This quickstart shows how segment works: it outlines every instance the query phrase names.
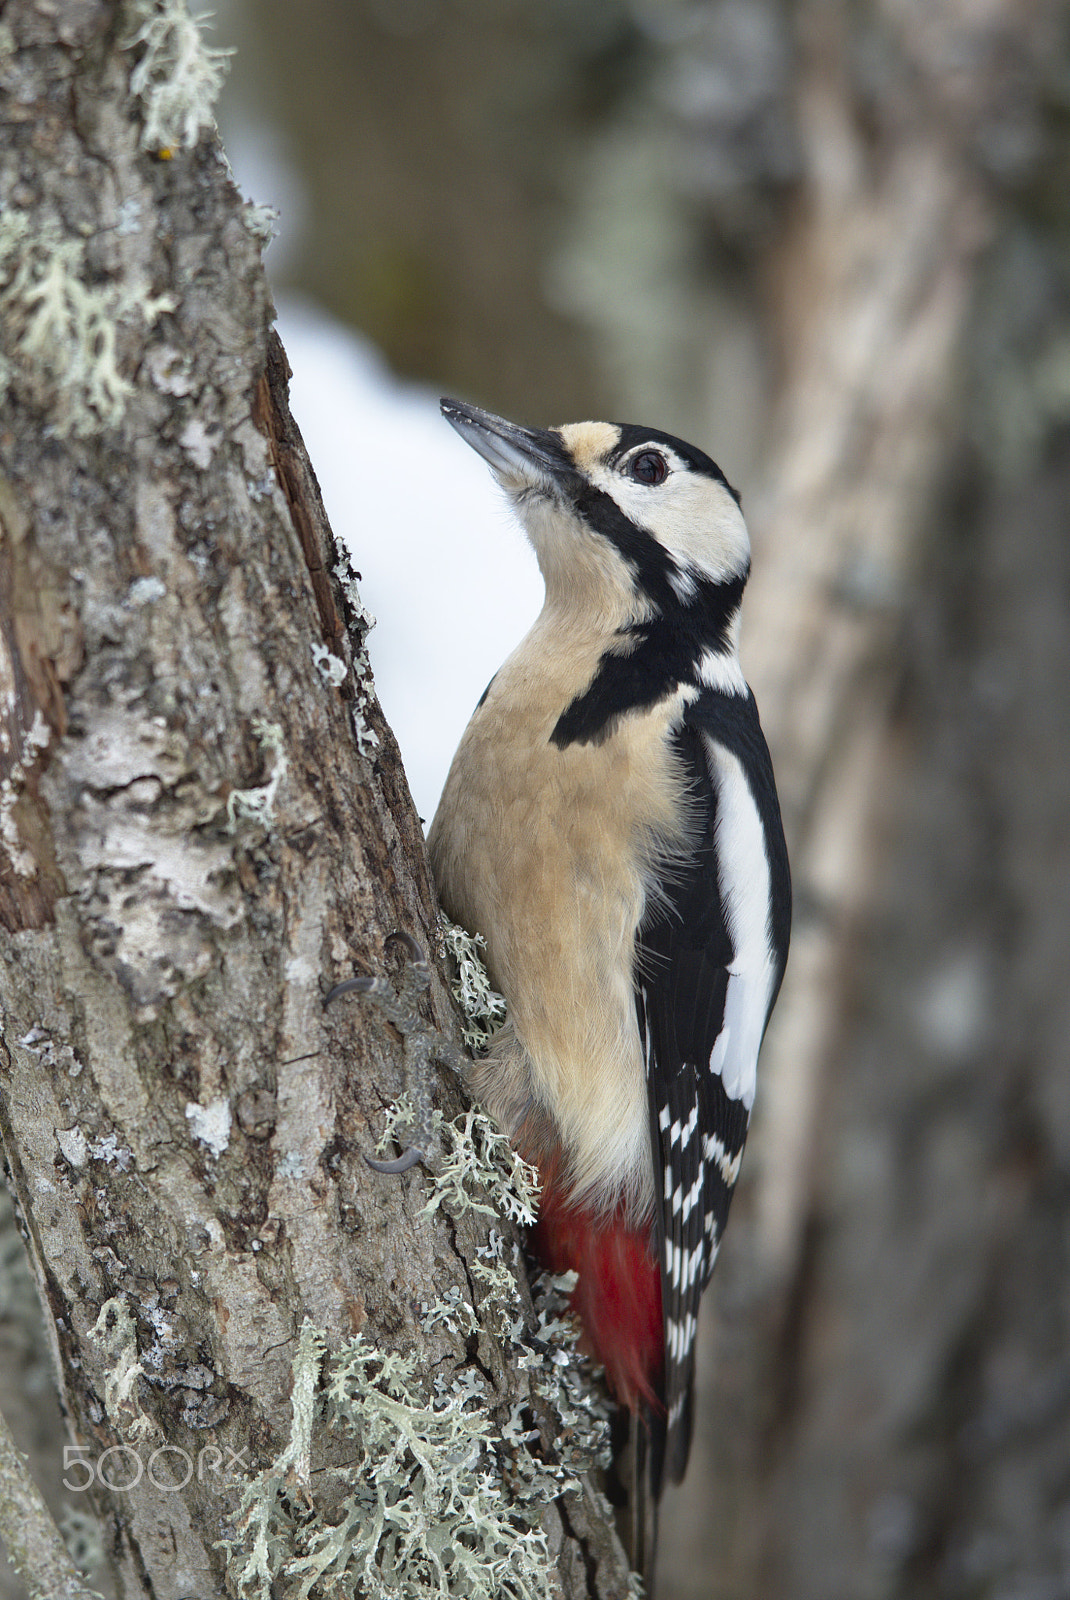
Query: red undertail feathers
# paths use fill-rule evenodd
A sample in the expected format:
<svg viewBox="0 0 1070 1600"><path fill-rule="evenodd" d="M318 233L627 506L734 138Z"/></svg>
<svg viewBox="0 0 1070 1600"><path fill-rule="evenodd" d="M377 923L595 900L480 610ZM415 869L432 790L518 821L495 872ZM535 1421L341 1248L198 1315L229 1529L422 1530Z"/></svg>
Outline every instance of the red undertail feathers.
<svg viewBox="0 0 1070 1600"><path fill-rule="evenodd" d="M618 1402L636 1412L643 1402L657 1412L662 1411L661 1384L664 1360L661 1279L652 1226L631 1227L620 1212L605 1216L570 1201L566 1191L551 1178L545 1180L537 1223L532 1234L532 1247L539 1260L552 1272L576 1271L579 1279L570 1301L583 1323L585 1347L604 1365L611 1390Z"/></svg>

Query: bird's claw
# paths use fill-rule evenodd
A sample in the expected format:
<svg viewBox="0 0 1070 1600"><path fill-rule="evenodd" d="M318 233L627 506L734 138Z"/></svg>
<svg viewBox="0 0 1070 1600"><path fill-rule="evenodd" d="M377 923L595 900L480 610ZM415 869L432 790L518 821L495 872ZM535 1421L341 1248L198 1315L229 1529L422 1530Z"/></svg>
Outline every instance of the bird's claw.
<svg viewBox="0 0 1070 1600"><path fill-rule="evenodd" d="M427 1152L415 1144L407 1147L401 1156L391 1161L382 1161L365 1154L364 1158L367 1164L375 1171L382 1174L392 1175L404 1173L420 1162L427 1161Z"/></svg>
<svg viewBox="0 0 1070 1600"><path fill-rule="evenodd" d="M329 1006L337 999L345 994L352 992L367 994L377 980L370 977L354 977L337 984L330 989L324 998L323 1004L325 1008Z"/></svg>
<svg viewBox="0 0 1070 1600"><path fill-rule="evenodd" d="M365 1156L368 1165L377 1172L393 1175L406 1172L418 1163L428 1161L432 1141L431 1060L438 1059L457 1069L463 1065L464 1054L449 1040L421 1017L417 1008L417 999L430 986L431 970L424 950L412 936L403 930L396 930L386 941L398 940L405 946L407 957L400 988L396 993L386 978L365 976L350 978L334 986L323 999L325 1007L344 994L357 993L380 1009L402 1035L404 1041L406 1082L411 1089L415 1114L415 1137L412 1144L395 1160L383 1161Z"/></svg>

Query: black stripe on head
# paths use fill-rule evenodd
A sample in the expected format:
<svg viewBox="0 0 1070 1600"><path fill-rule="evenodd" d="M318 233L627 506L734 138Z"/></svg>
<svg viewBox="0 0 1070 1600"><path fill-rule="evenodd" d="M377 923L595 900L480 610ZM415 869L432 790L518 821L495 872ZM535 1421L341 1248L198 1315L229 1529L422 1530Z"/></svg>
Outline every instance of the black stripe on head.
<svg viewBox="0 0 1070 1600"><path fill-rule="evenodd" d="M608 464L614 464L630 451L643 444L661 445L671 450L688 465L691 470L714 480L723 486L742 510L742 494L731 485L718 465L701 450L665 432L634 424L619 425L620 440L608 457Z"/></svg>
<svg viewBox="0 0 1070 1600"><path fill-rule="evenodd" d="M654 537L631 521L609 493L584 482L572 501L576 511L594 532L604 538L617 549L633 572L635 588L661 612L680 604L670 578L680 574L680 567L670 552Z"/></svg>

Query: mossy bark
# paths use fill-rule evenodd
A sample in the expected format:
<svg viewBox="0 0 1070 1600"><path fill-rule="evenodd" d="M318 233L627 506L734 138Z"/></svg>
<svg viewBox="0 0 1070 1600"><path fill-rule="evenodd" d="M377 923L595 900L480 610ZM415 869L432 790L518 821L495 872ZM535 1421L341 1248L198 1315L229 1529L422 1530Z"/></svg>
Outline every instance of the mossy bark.
<svg viewBox="0 0 1070 1600"><path fill-rule="evenodd" d="M474 1360L507 1413L515 1371L489 1335L460 1350L422 1328L418 1308L470 1283L466 1267L487 1231L473 1220L423 1215L423 1174L390 1181L366 1168L386 1103L401 1089L400 1052L389 1028L354 1002L325 1013L324 992L354 968L382 968L385 936L400 927L435 950L435 905L418 818L363 665L363 621L287 403L287 362L273 332L259 218L236 191L215 137L142 149L143 112L129 81L141 54L122 8L94 2L45 10L23 0L3 8L0 176L9 221L28 243L5 259L3 353L7 390L0 431L0 1136L62 1390L73 1484L93 1483L120 1595L176 1600L226 1592L220 1540L251 1472L277 1454L289 1427L291 1362L305 1317L336 1347L359 1330L385 1346L424 1349L428 1362ZM611 1594L612 1535L592 1512L586 1530L556 1533L563 1593ZM453 1027L446 989L436 975L429 1002L438 1024ZM320 672L324 646L347 671ZM458 1089L442 1084L446 1108L460 1106Z"/></svg>

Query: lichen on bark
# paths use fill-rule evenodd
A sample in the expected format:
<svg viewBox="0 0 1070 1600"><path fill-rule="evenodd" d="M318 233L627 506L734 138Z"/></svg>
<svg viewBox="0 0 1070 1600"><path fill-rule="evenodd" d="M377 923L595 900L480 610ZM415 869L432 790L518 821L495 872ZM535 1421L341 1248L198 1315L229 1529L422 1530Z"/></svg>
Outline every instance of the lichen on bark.
<svg viewBox="0 0 1070 1600"><path fill-rule="evenodd" d="M323 994L354 967L382 968L385 937L399 927L434 949L437 918L420 829L363 652L368 623L326 524L314 477L287 405L286 370L261 262L262 215L237 193L217 141L198 114L167 147L146 138L146 112L148 23L178 15L176 0L130 9L93 0L54 9L12 0L0 40L0 180L7 227L32 245L0 256L3 401L0 473L0 1138L42 1302L81 1486L92 1484L120 1594L174 1600L225 1592L224 1538L249 1479L278 1457L291 1425L292 1364L306 1318L330 1354L354 1339L453 1371L475 1361L503 1425L516 1392L519 1354L506 1338L427 1320L423 1307L469 1299L492 1224L478 1213L425 1212L422 1175L385 1181L364 1164L400 1086L400 1052L386 1025L355 1007L324 1012ZM563 1594L620 1593L621 1558L602 1508L587 1493L546 1512L546 1536ZM317 1510L329 1523L345 1500L344 1480L316 1481ZM447 988L437 973L427 1003L438 1026L454 1028ZM456 1112L460 1091L443 1082L439 1098Z"/></svg>

